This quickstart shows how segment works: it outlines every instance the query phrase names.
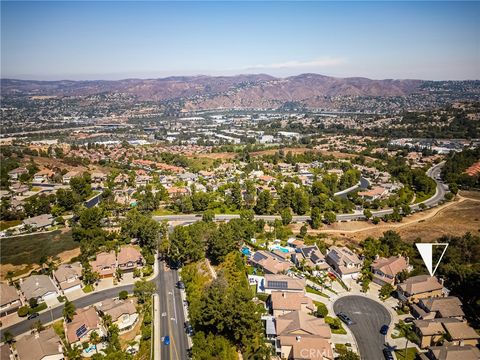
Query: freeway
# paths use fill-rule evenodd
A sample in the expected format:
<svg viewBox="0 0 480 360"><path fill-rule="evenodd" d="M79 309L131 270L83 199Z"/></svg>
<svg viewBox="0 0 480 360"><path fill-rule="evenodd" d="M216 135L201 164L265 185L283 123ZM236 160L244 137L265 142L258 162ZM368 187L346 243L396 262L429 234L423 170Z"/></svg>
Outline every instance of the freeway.
<svg viewBox="0 0 480 360"><path fill-rule="evenodd" d="M444 161L428 169L427 175L433 179L436 183L436 191L434 195L421 203L429 207L434 207L444 200L446 192L445 185L438 179L444 163ZM176 215L152 216L157 221L167 221L194 222L202 219L202 214L180 214ZM337 214L336 217L337 221L342 221L361 220L365 219L363 212L358 210L350 214ZM215 221L226 221L241 217L237 214L219 214L215 216ZM372 215L375 217L382 217L385 215L393 213L393 208L376 211L372 211ZM277 215L254 215L255 219L262 219L266 221L273 221L281 217ZM303 216L295 215L291 218L293 222L305 222L310 220L310 216ZM410 206L413 211L420 211L420 204L415 204Z"/></svg>
<svg viewBox="0 0 480 360"><path fill-rule="evenodd" d="M180 290L175 286L179 279L177 270L173 270L166 267L165 263L161 261L159 268L159 276L153 281L155 281L160 302L160 322L158 324L161 338L164 339L167 335L170 339L170 344L167 345L162 341L160 349L156 349L153 351L160 351L160 358L163 360L172 359L179 360L188 359L187 350L188 349L186 335L184 328L185 319L184 318L183 303L181 297Z"/></svg>

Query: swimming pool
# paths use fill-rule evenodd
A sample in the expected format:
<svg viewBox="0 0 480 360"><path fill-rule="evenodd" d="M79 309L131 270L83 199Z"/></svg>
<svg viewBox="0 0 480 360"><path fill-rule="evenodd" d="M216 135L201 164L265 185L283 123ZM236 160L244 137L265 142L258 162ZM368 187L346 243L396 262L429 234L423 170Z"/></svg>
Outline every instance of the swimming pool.
<svg viewBox="0 0 480 360"><path fill-rule="evenodd" d="M90 353L92 351L96 350L96 345L92 345L90 346L84 350L86 354L87 352L87 354Z"/></svg>
<svg viewBox="0 0 480 360"><path fill-rule="evenodd" d="M273 250L278 250L282 252L287 253L291 251L287 248L283 247L279 245L276 245L271 248Z"/></svg>
<svg viewBox="0 0 480 360"><path fill-rule="evenodd" d="M241 251L244 255L249 256L251 255L251 252L249 248L245 247L244 246L241 250Z"/></svg>

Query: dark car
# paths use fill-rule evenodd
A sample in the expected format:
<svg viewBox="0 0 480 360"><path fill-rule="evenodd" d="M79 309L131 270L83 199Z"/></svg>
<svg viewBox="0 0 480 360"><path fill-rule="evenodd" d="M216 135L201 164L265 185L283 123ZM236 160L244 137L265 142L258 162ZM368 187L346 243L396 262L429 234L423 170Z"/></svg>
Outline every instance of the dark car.
<svg viewBox="0 0 480 360"><path fill-rule="evenodd" d="M416 319L412 317L408 317L403 320L405 323L410 323L414 321Z"/></svg>
<svg viewBox="0 0 480 360"><path fill-rule="evenodd" d="M37 312L30 314L27 319L29 320L34 319L38 317L39 317L39 313Z"/></svg>
<svg viewBox="0 0 480 360"><path fill-rule="evenodd" d="M380 333L383 335L387 335L389 327L387 326L389 325L383 325L380 330Z"/></svg>
<svg viewBox="0 0 480 360"><path fill-rule="evenodd" d="M383 354L386 360L394 360L394 358L391 350L387 348L384 348L383 350Z"/></svg>
<svg viewBox="0 0 480 360"><path fill-rule="evenodd" d="M336 314L337 317L341 319L344 323L348 325L352 325L353 323L353 321L344 313L342 312L340 312Z"/></svg>
<svg viewBox="0 0 480 360"><path fill-rule="evenodd" d="M185 289L185 286L183 282L182 281L178 281L177 283L177 287L180 289Z"/></svg>
<svg viewBox="0 0 480 360"><path fill-rule="evenodd" d="M193 334L193 328L187 321L185 324L185 330L188 335L192 336Z"/></svg>

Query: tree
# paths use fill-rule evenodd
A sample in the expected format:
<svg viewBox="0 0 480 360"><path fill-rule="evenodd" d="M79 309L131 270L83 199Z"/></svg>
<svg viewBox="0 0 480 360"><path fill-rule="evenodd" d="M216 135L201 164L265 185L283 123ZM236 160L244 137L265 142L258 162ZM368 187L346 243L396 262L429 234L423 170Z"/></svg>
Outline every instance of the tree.
<svg viewBox="0 0 480 360"><path fill-rule="evenodd" d="M290 208L285 208L281 210L280 213L282 220L283 225L287 225L290 224L293 218L292 215Z"/></svg>
<svg viewBox="0 0 480 360"><path fill-rule="evenodd" d="M332 211L328 211L324 213L324 222L327 224L331 224L335 222L336 221L336 217L335 213L331 212Z"/></svg>
<svg viewBox="0 0 480 360"><path fill-rule="evenodd" d="M4 332L3 337L4 342L9 343L7 344L12 344L14 342L14 338L13 334L9 331L8 330Z"/></svg>
<svg viewBox="0 0 480 360"><path fill-rule="evenodd" d="M316 302L317 308L315 315L318 317L325 318L328 314L328 310L325 304L320 302Z"/></svg>
<svg viewBox="0 0 480 360"><path fill-rule="evenodd" d="M254 206L254 210L256 214L261 215L269 214L271 210L272 206L272 202L273 200L269 190L262 190L258 196L256 205Z"/></svg>
<svg viewBox="0 0 480 360"><path fill-rule="evenodd" d="M90 343L91 343L95 346L96 352L97 354L98 352L97 345L101 343L101 339L97 331L92 331L92 333L90 335Z"/></svg>
<svg viewBox="0 0 480 360"><path fill-rule="evenodd" d="M308 228L306 224L303 224L300 229L300 235L303 239L307 234L308 230Z"/></svg>
<svg viewBox="0 0 480 360"><path fill-rule="evenodd" d="M202 221L207 222L213 222L215 218L215 214L213 210L209 209L210 210L205 210L202 215Z"/></svg>
<svg viewBox="0 0 480 360"><path fill-rule="evenodd" d="M322 216L321 211L318 207L314 207L311 211L311 226L313 229L317 229L320 227L321 227L322 220Z"/></svg>
<svg viewBox="0 0 480 360"><path fill-rule="evenodd" d="M155 284L150 282L148 282L142 279L143 280L136 281L134 285L134 294L137 298L139 303L144 303L155 293L156 289Z"/></svg>
<svg viewBox="0 0 480 360"><path fill-rule="evenodd" d="M65 302L63 311L63 315L65 318L67 322L71 322L73 320L75 313L76 309L74 304L70 301L67 299Z"/></svg>
<svg viewBox="0 0 480 360"><path fill-rule="evenodd" d="M126 300L128 297L128 291L124 290L120 292L119 295L119 299L122 300Z"/></svg>
<svg viewBox="0 0 480 360"><path fill-rule="evenodd" d="M417 335L410 324L407 324L401 320L400 321L395 327L400 333L402 335L406 338L407 342L406 340L404 351L404 359L407 359L407 350L409 341L412 342L418 342L418 339L419 340Z"/></svg>
<svg viewBox="0 0 480 360"><path fill-rule="evenodd" d="M388 284L383 285L380 290L380 295L384 300L390 297L394 290L395 290L393 286L391 284L387 283Z"/></svg>
<svg viewBox="0 0 480 360"><path fill-rule="evenodd" d="M371 210L367 209L366 208L363 212L364 215L367 220L371 218L372 217L372 213Z"/></svg>

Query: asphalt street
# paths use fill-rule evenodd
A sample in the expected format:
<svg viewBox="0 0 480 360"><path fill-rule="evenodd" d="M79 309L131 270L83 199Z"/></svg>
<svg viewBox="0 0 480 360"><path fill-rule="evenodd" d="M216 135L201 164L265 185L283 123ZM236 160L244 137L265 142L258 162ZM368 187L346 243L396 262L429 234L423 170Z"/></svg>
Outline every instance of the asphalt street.
<svg viewBox="0 0 480 360"><path fill-rule="evenodd" d="M348 315L352 320L355 323L349 327L353 334L356 340L360 354L362 360L385 360L382 352L385 342L385 336L380 333L380 328L384 325L390 325L391 317L387 309L379 303L373 300L363 296L353 295L338 298L333 306L335 313L342 312Z"/></svg>
<svg viewBox="0 0 480 360"><path fill-rule="evenodd" d="M183 303L181 297L180 290L175 286L179 279L177 271L167 268L162 261L159 265L159 275L155 280L160 302L160 324L158 324L160 331L160 335L162 339L161 349L155 349L154 351L160 350L162 360L172 359L179 360L187 359L187 351L188 349L186 335L184 328L184 321ZM170 339L170 344L166 345L163 340L167 335Z"/></svg>

